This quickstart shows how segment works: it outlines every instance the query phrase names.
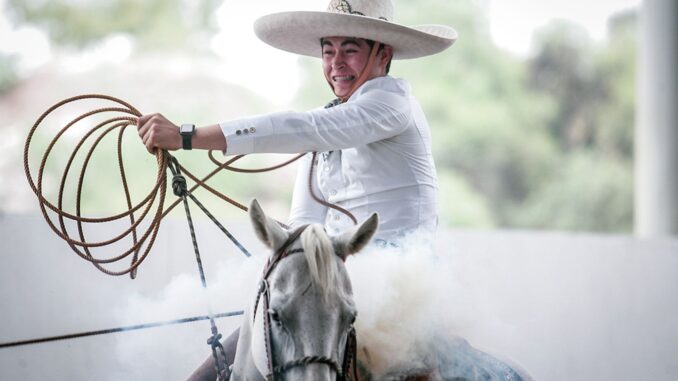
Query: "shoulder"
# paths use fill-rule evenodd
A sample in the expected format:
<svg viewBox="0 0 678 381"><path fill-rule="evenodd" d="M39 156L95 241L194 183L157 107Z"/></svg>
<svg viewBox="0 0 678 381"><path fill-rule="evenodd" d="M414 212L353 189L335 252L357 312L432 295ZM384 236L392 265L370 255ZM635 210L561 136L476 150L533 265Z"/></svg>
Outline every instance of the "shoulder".
<svg viewBox="0 0 678 381"><path fill-rule="evenodd" d="M389 104L395 107L407 107L410 101L411 95L411 89L409 84L406 80L395 78L388 76L383 76L365 82L349 99L348 103L354 102L358 103L367 102L376 102L382 104Z"/></svg>
<svg viewBox="0 0 678 381"><path fill-rule="evenodd" d="M409 97L411 93L411 89L409 84L405 79L390 77L392 76L382 76L370 80L366 82L358 89L354 95L358 96L377 91L392 93Z"/></svg>

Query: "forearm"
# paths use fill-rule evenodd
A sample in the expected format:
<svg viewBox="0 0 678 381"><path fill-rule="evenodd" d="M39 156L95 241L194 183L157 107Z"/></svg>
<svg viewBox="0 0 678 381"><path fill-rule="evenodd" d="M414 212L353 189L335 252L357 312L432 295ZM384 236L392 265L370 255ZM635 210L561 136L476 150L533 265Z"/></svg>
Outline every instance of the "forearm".
<svg viewBox="0 0 678 381"><path fill-rule="evenodd" d="M192 138L192 145L194 149L218 150L225 151L227 147L227 143L220 127L217 123L212 125L196 128L196 129Z"/></svg>
<svg viewBox="0 0 678 381"><path fill-rule="evenodd" d="M177 150L182 148L183 142L179 127L160 114L150 114L140 117L137 123L139 136L149 153L154 153L156 149ZM227 146L226 139L219 125L212 125L196 128L191 139L191 146L195 149L199 149L218 150L225 151Z"/></svg>

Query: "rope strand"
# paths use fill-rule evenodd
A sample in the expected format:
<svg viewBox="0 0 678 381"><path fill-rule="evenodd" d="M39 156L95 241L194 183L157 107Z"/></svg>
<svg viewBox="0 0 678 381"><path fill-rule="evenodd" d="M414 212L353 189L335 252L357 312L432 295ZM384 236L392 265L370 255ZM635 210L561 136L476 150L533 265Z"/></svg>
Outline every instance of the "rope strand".
<svg viewBox="0 0 678 381"><path fill-rule="evenodd" d="M122 138L127 127L136 125L141 112L127 102L111 96L96 94L86 94L65 99L48 108L36 121L29 132L24 147L24 171L30 187L38 199L40 210L50 229L68 244L75 253L104 273L115 276L129 274L134 279L138 267L148 255L157 237L162 219L182 201L178 198L165 208L167 183L168 157L163 149L155 152L157 168L154 185L138 204L133 204L123 156ZM118 167L127 210L104 217L90 217L82 215L82 204L85 176L94 153L104 138L118 129L116 149ZM114 102L116 106L99 108L78 115L61 128L47 146L43 154L35 178L29 163L29 152L36 132L48 116L64 106L86 100L100 100ZM67 161L60 179L56 205L47 199L43 189L47 164L56 144L77 123L86 122L88 118L111 113L115 115L90 128L76 144ZM302 153L280 164L265 168L253 169L238 168L230 166L245 155L233 157L222 163L216 160L212 151L208 151L209 158L218 166L201 179L177 163L178 169L195 183L186 192L186 196L196 201L192 194L197 188L201 187L239 209L247 212L247 207L206 184L208 180L223 170L242 173L260 173L280 168L302 158ZM128 226L124 231L112 238L99 241L92 241L86 237L84 225L115 222L122 219L128 219ZM64 208L65 189L77 155L82 151L86 157L79 171L75 199L75 213L69 213ZM127 237L131 237L132 245L120 253L104 259L95 257L91 250L118 243ZM250 254L199 202L200 207L234 243L246 255ZM112 270L105 267L131 256L130 265L120 270ZM70 233L67 227L71 223L75 223L77 234ZM84 146L91 139L91 145L85 151ZM148 224L145 229L141 228L145 220ZM51 217L50 213L56 214L56 221Z"/></svg>

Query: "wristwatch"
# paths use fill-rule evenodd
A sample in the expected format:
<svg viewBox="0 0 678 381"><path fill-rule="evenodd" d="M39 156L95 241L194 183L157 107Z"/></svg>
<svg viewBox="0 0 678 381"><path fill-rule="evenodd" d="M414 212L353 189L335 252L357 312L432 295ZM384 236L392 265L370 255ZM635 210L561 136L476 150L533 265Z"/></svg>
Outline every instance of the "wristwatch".
<svg viewBox="0 0 678 381"><path fill-rule="evenodd" d="M182 124L180 127L180 134L182 137L182 148L185 150L191 150L192 148L192 137L195 131L195 125L193 124Z"/></svg>

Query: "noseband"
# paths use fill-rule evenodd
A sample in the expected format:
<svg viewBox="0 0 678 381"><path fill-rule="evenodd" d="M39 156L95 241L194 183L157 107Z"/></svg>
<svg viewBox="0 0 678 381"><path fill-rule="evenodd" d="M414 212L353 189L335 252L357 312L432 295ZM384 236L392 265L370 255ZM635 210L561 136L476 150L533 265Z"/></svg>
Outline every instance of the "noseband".
<svg viewBox="0 0 678 381"><path fill-rule="evenodd" d="M344 353L344 358L341 365L334 359L324 356L307 356L296 359L279 366L275 366L275 361L272 348L272 338L270 314L263 312L265 340L269 375L266 375L266 381L275 381L281 375L292 368L299 367L303 367L312 364L325 364L335 371L338 380L348 380L349 372L352 362L356 359L357 353L357 344L355 330L352 325L349 330ZM303 248L288 250L292 243L296 241L308 225L303 225L292 232L285 242L268 261L264 271L261 283L256 297L253 315L253 321L255 320L259 301L261 300L263 304L263 311L269 311L270 293L268 279L273 270L282 259L293 254L303 252ZM357 364L352 367L356 372ZM354 379L357 380L357 373Z"/></svg>

